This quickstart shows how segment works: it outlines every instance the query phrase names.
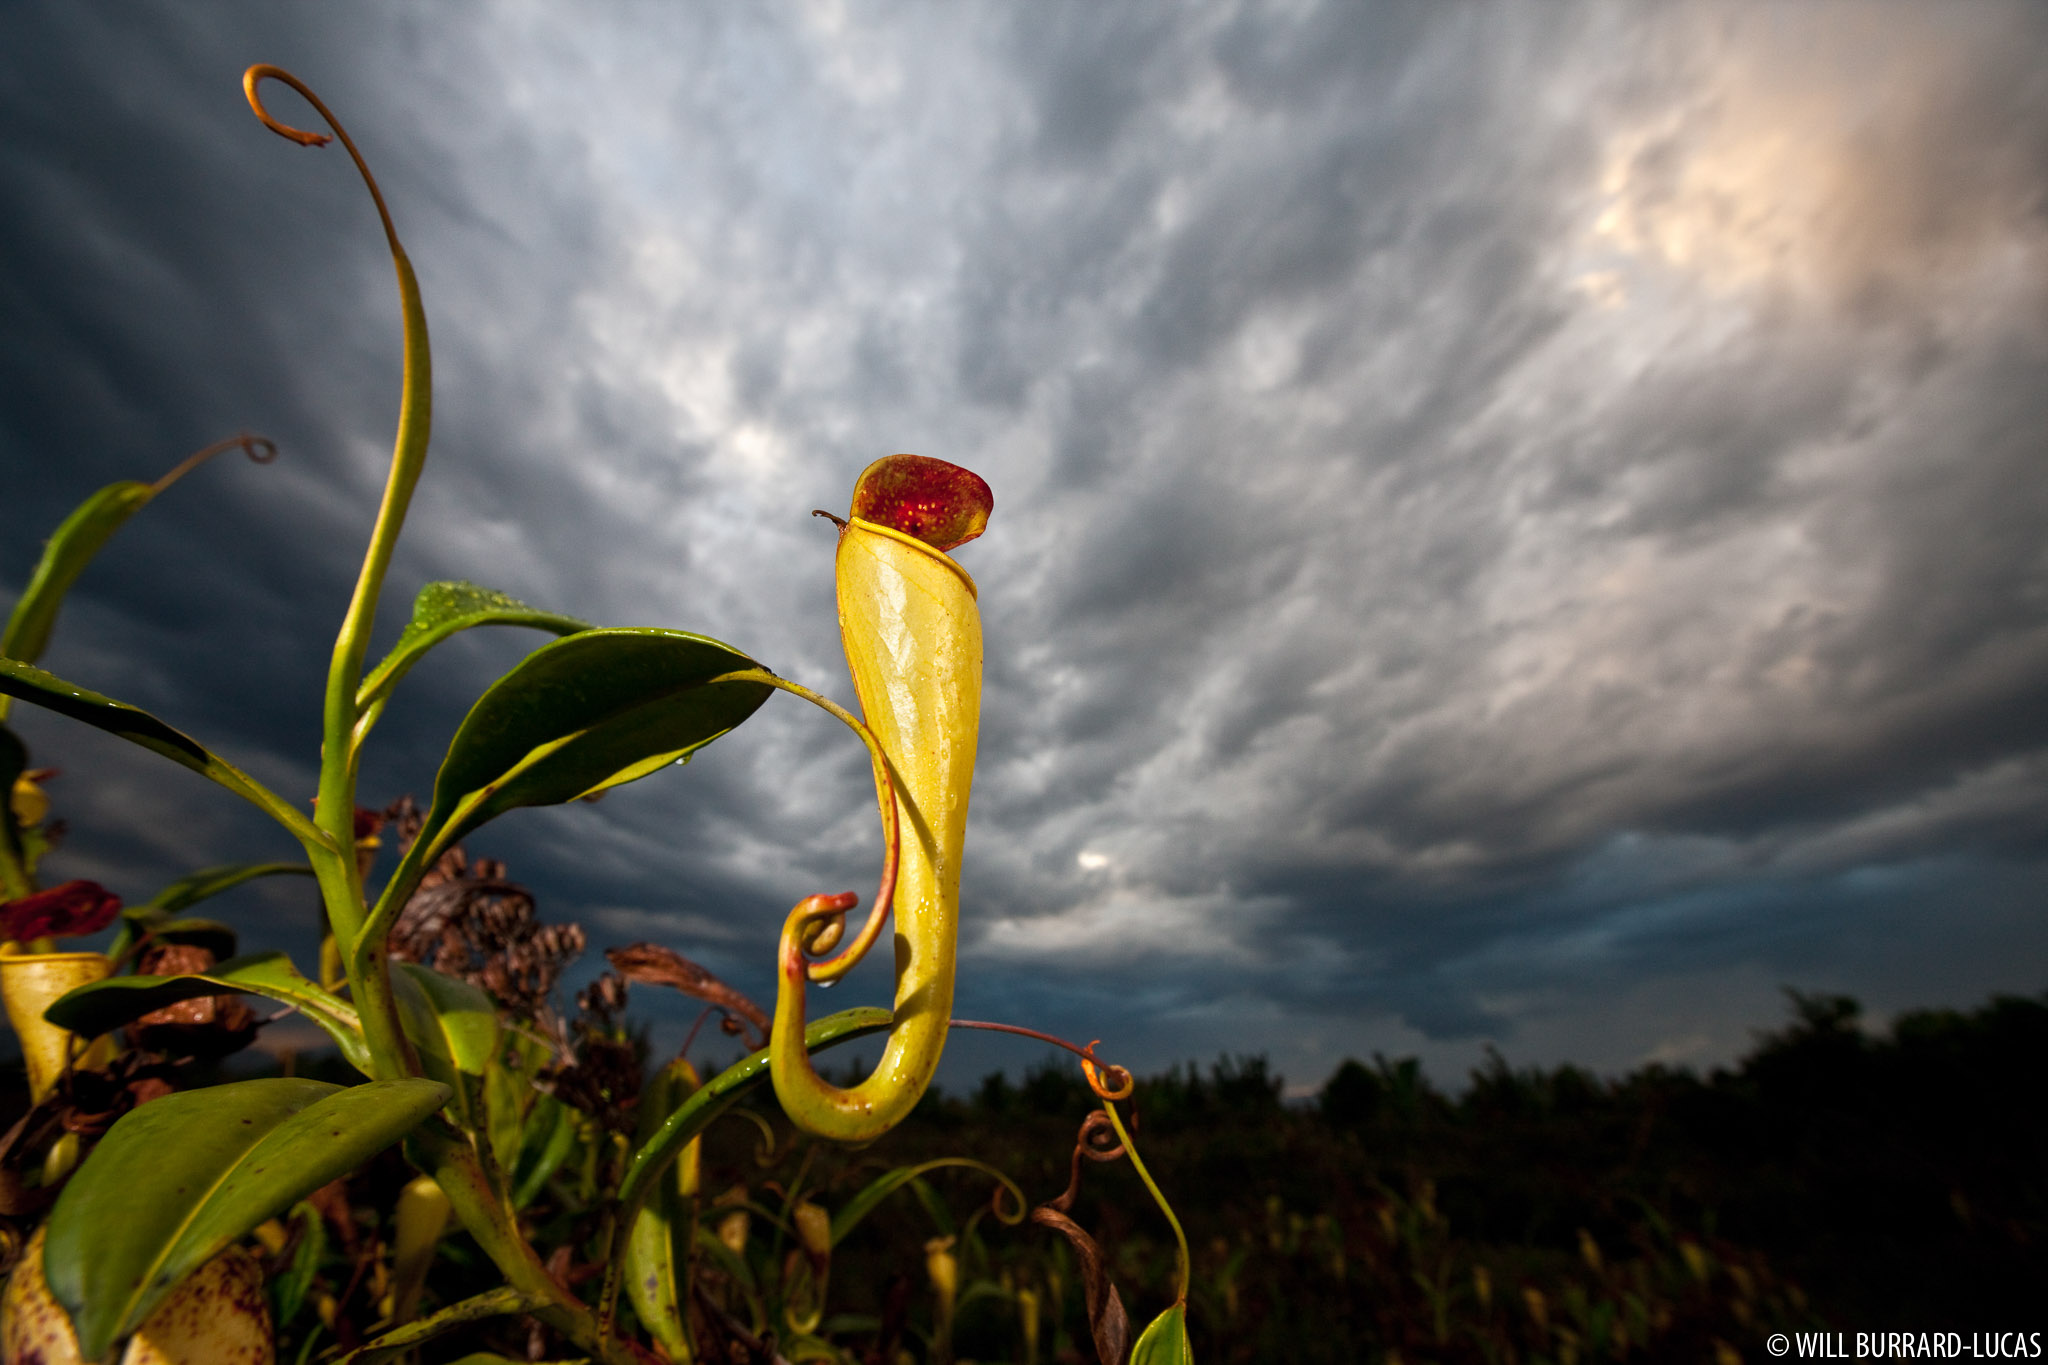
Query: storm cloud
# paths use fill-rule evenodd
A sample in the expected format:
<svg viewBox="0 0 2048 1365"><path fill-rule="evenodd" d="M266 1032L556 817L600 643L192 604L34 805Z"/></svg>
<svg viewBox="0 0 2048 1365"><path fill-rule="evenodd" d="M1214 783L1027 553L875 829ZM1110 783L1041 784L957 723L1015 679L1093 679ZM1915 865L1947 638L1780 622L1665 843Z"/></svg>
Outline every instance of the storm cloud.
<svg viewBox="0 0 2048 1365"><path fill-rule="evenodd" d="M381 483L397 388L397 313L374 216L340 156L290 148L247 116L240 70L275 61L323 92L375 166L422 279L436 350L435 444L381 625L392 636L417 583L462 576L595 621L698 629L843 698L826 524L867 460L902 449L970 465L997 491L989 535L959 553L982 587L988 682L968 855L961 1011L1103 1039L1133 1065L1260 1050L1299 1084L1377 1049L1455 1069L1492 1042L1519 1060L1714 1062L1776 1019L1780 984L1856 992L1879 1011L2048 985L2048 480L2048 21L2037 6L1238 3L1188 8L814 3L731 6L13 6L1 24L0 604L24 582L40 539L87 492L245 427L286 451L270 469L211 465L138 518L79 586L46 663L62 675L153 709L291 793L311 791L320 676ZM763 995L780 912L802 894L868 882L877 857L864 759L827 720L783 699L690 765L583 808L513 815L474 839L602 943L660 936ZM16 711L73 827L61 867L139 897L184 865L290 850L230 799L100 738ZM460 641L408 679L366 772L365 797L423 792L465 703L534 641L507 634ZM272 888L236 909L250 934L308 934L312 906ZM956 1071L1019 1060L971 1039Z"/></svg>

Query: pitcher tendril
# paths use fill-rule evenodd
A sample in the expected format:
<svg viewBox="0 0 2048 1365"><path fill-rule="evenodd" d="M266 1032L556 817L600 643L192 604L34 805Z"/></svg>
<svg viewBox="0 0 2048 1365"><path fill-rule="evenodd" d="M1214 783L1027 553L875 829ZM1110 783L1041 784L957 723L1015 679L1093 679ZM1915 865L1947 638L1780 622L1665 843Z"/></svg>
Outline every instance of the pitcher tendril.
<svg viewBox="0 0 2048 1365"><path fill-rule="evenodd" d="M403 255L391 216L378 184L355 144L339 121L312 89L290 72L271 64L256 64L245 70L243 85L246 97L256 117L272 132L301 146L322 147L338 138L354 162L374 201L392 251ZM260 86L265 79L277 80L291 88L309 103L333 131L333 136L297 128L282 122L268 112L261 99Z"/></svg>
<svg viewBox="0 0 2048 1365"><path fill-rule="evenodd" d="M161 493L191 471L219 454L231 449L240 448L251 462L258 464L269 464L278 457L279 452L275 443L265 437L255 436L245 432L234 437L213 443L191 454L149 486L153 493Z"/></svg>
<svg viewBox="0 0 2048 1365"><path fill-rule="evenodd" d="M275 65L257 64L245 70L244 93L255 116L271 131L297 145L319 147L337 138L349 154L376 207L397 276L404 327L403 387L393 456L378 516L331 662L323 718L323 743L331 760L323 764L316 818L338 852L350 849L356 768L356 692L383 581L425 460L431 425L431 364L425 315L416 277L379 186L360 151L337 117L302 80ZM265 79L284 83L308 102L332 131L334 137L284 124L266 110L260 88ZM335 932L346 942L361 924L360 911L346 910ZM341 900L359 902L361 887L350 860L345 859L350 893Z"/></svg>
<svg viewBox="0 0 2048 1365"><path fill-rule="evenodd" d="M878 808L883 824L885 859L877 893L868 917L852 943L835 957L805 964L808 979L829 987L859 963L877 940L893 903L901 849L901 828L889 760L872 731L844 708L810 689L760 668L724 675L714 681L758 681L804 699L833 715L860 737L870 753L876 783ZM845 913L858 902L851 892L835 897L809 897L799 909L823 898L845 903L834 909L809 911L803 915L804 928L799 937L801 950L807 957L830 952L843 938Z"/></svg>
<svg viewBox="0 0 2048 1365"><path fill-rule="evenodd" d="M856 948L893 912L896 921L894 1018L882 1058L869 1078L851 1087L837 1087L818 1075L804 1046L807 984L821 978L805 955L834 942L842 916L856 903L850 894L809 896L791 910L778 949L778 995L769 1051L776 1094L794 1123L815 1135L842 1141L871 1141L906 1116L929 1084L944 1045L954 986L960 870L979 719L982 634L973 579L944 552L981 534L993 502L985 481L961 467L926 457L898 455L871 463L856 482L850 519L840 520L835 566L842 641L864 718L894 778L892 803L902 837L891 904L874 906Z"/></svg>
<svg viewBox="0 0 2048 1365"><path fill-rule="evenodd" d="M1084 1047L1049 1033L1019 1025L974 1020L952 1019L951 1027L1007 1033L1032 1038L1064 1049L1080 1059L1086 1079L1092 1091L1103 1100L1124 1100L1133 1093L1135 1083L1131 1071L1120 1065L1103 1063L1094 1053L1101 1039L1093 1040Z"/></svg>

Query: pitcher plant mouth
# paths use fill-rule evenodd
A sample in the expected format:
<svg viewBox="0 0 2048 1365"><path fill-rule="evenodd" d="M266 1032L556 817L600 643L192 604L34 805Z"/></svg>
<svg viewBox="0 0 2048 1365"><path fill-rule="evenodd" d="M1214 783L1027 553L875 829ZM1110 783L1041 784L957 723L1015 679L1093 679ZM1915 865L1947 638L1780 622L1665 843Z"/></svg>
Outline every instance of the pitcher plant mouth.
<svg viewBox="0 0 2048 1365"><path fill-rule="evenodd" d="M960 872L979 721L982 647L977 588L971 576L944 551L980 534L993 499L979 476L943 461L899 454L870 464L856 485L851 519L840 519L835 569L842 641L865 723L881 753L876 765L885 834L894 854L868 921L851 946L826 964L808 958L837 945L853 894L807 896L786 919L778 954L778 999L769 1045L776 1095L795 1124L816 1135L843 1141L870 1141L907 1115L929 1085L944 1045L954 990ZM851 966L894 913L895 1017L881 1061L867 1078L847 1088L818 1076L803 1045L808 981L830 982Z"/></svg>

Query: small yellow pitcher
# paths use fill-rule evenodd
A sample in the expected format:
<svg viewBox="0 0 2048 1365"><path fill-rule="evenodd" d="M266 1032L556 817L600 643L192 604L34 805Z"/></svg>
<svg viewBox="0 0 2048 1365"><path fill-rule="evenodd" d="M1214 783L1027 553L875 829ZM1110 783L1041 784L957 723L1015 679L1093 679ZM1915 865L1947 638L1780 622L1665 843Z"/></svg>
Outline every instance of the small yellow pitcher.
<svg viewBox="0 0 2048 1365"><path fill-rule="evenodd" d="M19 1039L33 1102L40 1102L50 1093L65 1068L73 1063L74 1034L44 1020L44 1010L72 989L108 977L113 969L111 960L101 952L28 952L17 943L0 944L0 992L10 1022ZM82 1069L103 1066L113 1055L112 1037L103 1036L92 1043L75 1062Z"/></svg>

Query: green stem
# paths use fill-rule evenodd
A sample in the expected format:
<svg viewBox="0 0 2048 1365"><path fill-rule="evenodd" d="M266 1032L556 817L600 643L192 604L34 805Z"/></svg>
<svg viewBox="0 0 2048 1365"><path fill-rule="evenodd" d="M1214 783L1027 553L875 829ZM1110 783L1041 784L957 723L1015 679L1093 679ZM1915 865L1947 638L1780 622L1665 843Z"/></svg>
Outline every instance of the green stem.
<svg viewBox="0 0 2048 1365"><path fill-rule="evenodd" d="M257 64L244 73L245 94L256 116L274 132L301 145L324 145L328 137L283 125L265 111L258 89L265 78L286 84L308 101L347 150L375 204L395 268L403 318L404 362L398 426L383 499L330 663L324 706L321 767L314 819L331 848L314 858L330 926L343 948L352 992L377 1071L388 1078L419 1074L417 1062L398 1022L383 943L359 944L367 912L355 851L354 822L358 751L355 741L356 693L381 588L426 457L431 422L431 362L425 315L417 280L375 178L342 124L309 87L281 68Z"/></svg>
<svg viewBox="0 0 2048 1365"><path fill-rule="evenodd" d="M339 120L304 83L278 67L258 64L244 74L245 93L257 117L274 132L302 145L321 145L330 139L281 124L265 111L257 91L263 79L277 79L305 97L348 151L377 208L396 273L403 321L404 355L400 411L387 483L366 555L330 661L323 715L322 761L315 821L340 851L354 849L354 803L358 762L355 731L358 714L356 695L383 582L426 456L431 426L431 363L426 321L417 280L375 178ZM328 896L330 922L345 946L354 943L366 915L360 880L351 858L346 865L346 893Z"/></svg>
<svg viewBox="0 0 2048 1365"><path fill-rule="evenodd" d="M431 420L431 372L425 317L414 272L385 215L385 223L399 282L404 318L404 376L399 423L386 489L359 576L331 658L323 719L322 771L316 819L342 847L353 848L354 799L358 761L356 696L382 585L426 456ZM352 922L335 926L347 938L361 925L362 897L359 881L352 899Z"/></svg>
<svg viewBox="0 0 2048 1365"><path fill-rule="evenodd" d="M197 770L224 788L238 795L270 816L297 838L310 854L316 847L325 849L330 836L315 823L310 821L289 803L230 763L210 755L206 766ZM353 831L351 827L349 840L339 847L353 851Z"/></svg>
<svg viewBox="0 0 2048 1365"><path fill-rule="evenodd" d="M1103 1106L1131 1163L1174 1231L1178 1244L1179 1266L1179 1288L1176 1303L1185 1305L1189 1290L1191 1261L1187 1240L1181 1224L1140 1157L1135 1144L1121 1122L1115 1103L1105 1100Z"/></svg>
<svg viewBox="0 0 2048 1365"><path fill-rule="evenodd" d="M454 1212L506 1279L510 1289L534 1301L529 1312L607 1365L636 1365L630 1352L606 1338L595 1314L552 1276L520 1231L515 1215L470 1142L432 1122L416 1132L414 1139L437 1182L448 1195Z"/></svg>
<svg viewBox="0 0 2048 1365"><path fill-rule="evenodd" d="M359 1017L376 1079L400 1079L421 1074L416 1055L403 1031L391 987L385 947L380 944L367 957L368 970L356 970L352 954L343 954L351 1000ZM330 906L349 895L354 882L354 852L341 853L309 847L309 857L324 900Z"/></svg>

